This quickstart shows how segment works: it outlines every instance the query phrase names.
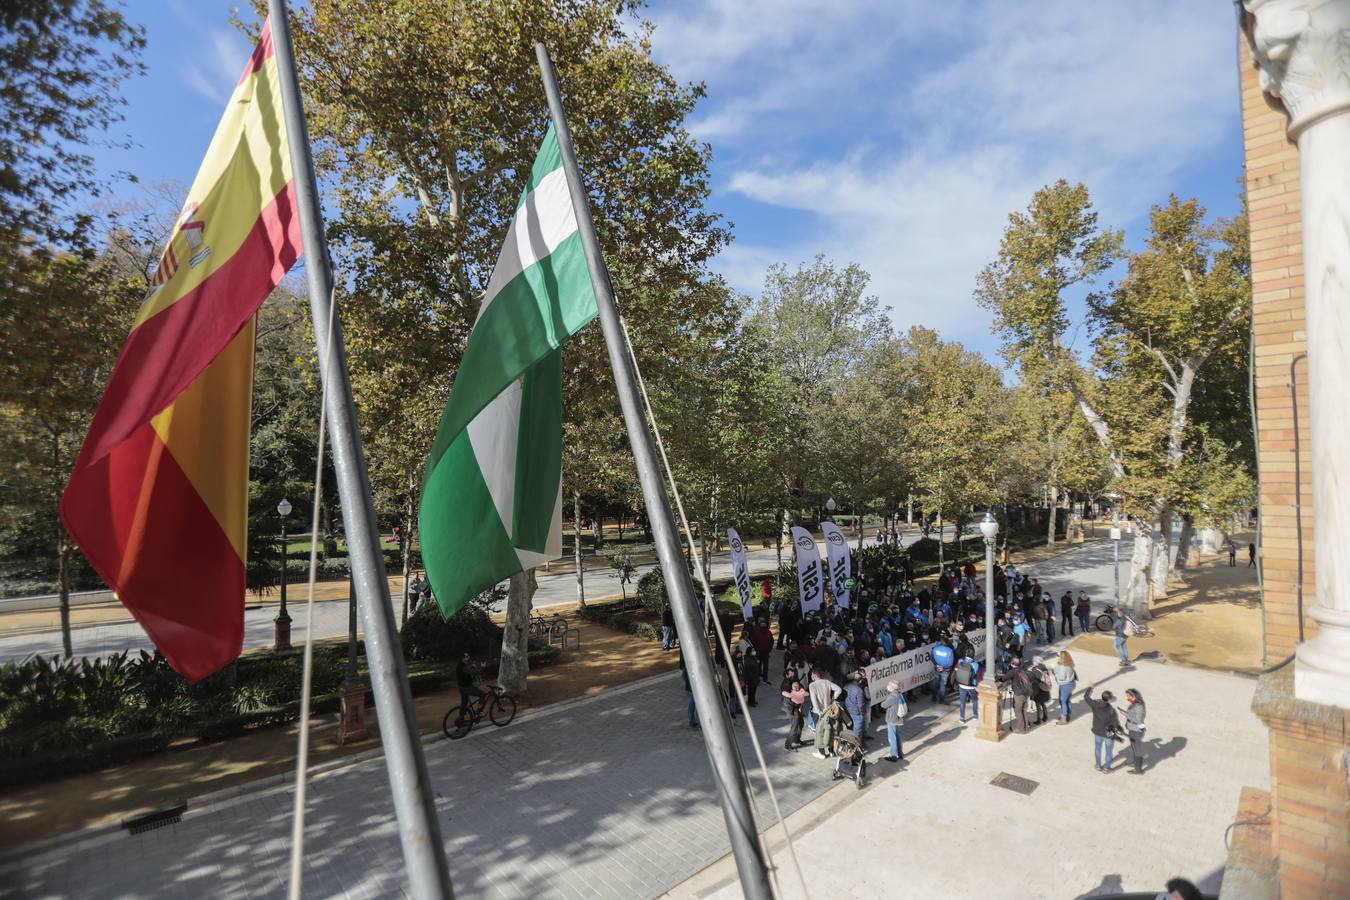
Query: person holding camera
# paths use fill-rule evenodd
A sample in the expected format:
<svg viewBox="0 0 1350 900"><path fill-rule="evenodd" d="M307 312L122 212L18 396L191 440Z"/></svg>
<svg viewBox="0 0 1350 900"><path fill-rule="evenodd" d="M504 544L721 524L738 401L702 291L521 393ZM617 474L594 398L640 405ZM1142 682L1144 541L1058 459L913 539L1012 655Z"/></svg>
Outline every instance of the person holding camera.
<svg viewBox="0 0 1350 900"><path fill-rule="evenodd" d="M1113 761L1114 749L1114 742L1119 739L1120 725L1115 708L1111 705L1115 698L1111 691L1103 691L1100 699L1092 698L1093 686L1084 691L1083 699L1090 707L1093 719L1091 729L1094 739L1094 758L1096 770L1103 773L1109 772Z"/></svg>

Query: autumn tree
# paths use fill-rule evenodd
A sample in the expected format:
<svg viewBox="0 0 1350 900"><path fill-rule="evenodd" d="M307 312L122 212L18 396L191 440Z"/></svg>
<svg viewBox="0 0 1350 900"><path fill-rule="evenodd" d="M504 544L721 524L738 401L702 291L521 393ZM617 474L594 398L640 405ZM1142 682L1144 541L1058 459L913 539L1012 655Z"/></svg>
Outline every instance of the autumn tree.
<svg viewBox="0 0 1350 900"><path fill-rule="evenodd" d="M555 60L602 248L639 357L652 381L675 377L688 342L696 342L712 310L699 306L706 262L727 241L726 229L702 207L708 192L708 148L687 134L682 124L703 92L700 85L681 85L651 58L647 27L633 18L634 4L578 0L561 4L536 0L487 5L461 0L317 0L293 11L293 35L316 157L332 210L327 229L340 278L350 296L343 307L363 428L377 422L390 453L371 453L372 479L411 490L425 462L462 350L530 165L548 125L548 111L532 46L543 40ZM564 408L584 414L595 402L585 392L600 392L614 408L612 382L599 330L586 329L565 348ZM524 689L524 628L508 628L517 646L503 647L503 681L514 690ZM511 591L508 618L523 622L533 593L522 574ZM693 305L672 305L669 297L683 294Z"/></svg>
<svg viewBox="0 0 1350 900"><path fill-rule="evenodd" d="M1061 181L1036 192L1027 211L1010 214L997 258L979 274L976 299L992 312L1008 359L1053 387L1068 391L1107 455L1115 489L1123 496L1123 506L1152 524L1135 542L1127 594L1135 607L1146 610L1149 597L1165 596L1171 564L1172 513L1206 505L1199 495L1216 482L1214 459L1225 455L1222 443L1193 428L1191 402L1202 372L1213 353L1229 345L1249 311L1249 287L1244 218L1207 225L1199 204L1174 198L1153 209L1144 250L1126 255L1128 274L1115 289L1088 295L1092 358L1085 364L1063 342L1070 323L1064 293L1077 285L1090 283L1123 254L1121 233L1100 228L1085 187ZM1197 468L1187 458L1199 446L1209 463Z"/></svg>
<svg viewBox="0 0 1350 900"><path fill-rule="evenodd" d="M0 332L6 336L0 347L0 493L0 544L7 553L55 559L64 653L72 656L69 613L73 545L60 520L57 505L146 285L119 268L106 254L91 257L82 253L34 251L10 261L20 270L16 278L11 268L11 292L0 305Z"/></svg>
<svg viewBox="0 0 1350 900"><path fill-rule="evenodd" d="M1013 422L1005 413L1006 395L1000 372L976 353L966 350L960 343L943 341L934 330L913 326L903 338L902 349L891 369L882 375L894 391L893 407L902 413L902 425L896 437L899 451L911 476L917 499L924 514L937 515L942 523L953 522L959 529L972 507L990 506L998 499L997 488L1002 451L1014 435Z"/></svg>
<svg viewBox="0 0 1350 900"><path fill-rule="evenodd" d="M825 501L838 464L832 455L839 433L834 418L837 395L861 367L869 350L889 336L889 326L876 296L865 293L871 276L855 263L838 267L822 255L792 270L781 264L769 267L763 289L745 325L768 350L762 365L779 370L793 415L780 439L777 434L765 439L782 440L779 477L784 501L779 531L780 535L805 507L818 507Z"/></svg>
<svg viewBox="0 0 1350 900"><path fill-rule="evenodd" d="M88 246L96 221L88 202L107 186L94 167L89 147L113 140L107 130L121 120L121 83L144 70L138 56L144 45L144 29L127 22L118 5L97 0L14 0L0 8L0 67L6 75L0 87L0 239L12 248L20 241Z"/></svg>

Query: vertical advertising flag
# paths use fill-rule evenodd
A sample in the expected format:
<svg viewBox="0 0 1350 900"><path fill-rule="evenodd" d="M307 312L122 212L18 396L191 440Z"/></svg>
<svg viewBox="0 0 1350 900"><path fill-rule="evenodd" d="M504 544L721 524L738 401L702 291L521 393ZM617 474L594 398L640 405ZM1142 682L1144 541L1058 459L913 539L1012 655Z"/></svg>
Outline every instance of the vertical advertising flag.
<svg viewBox="0 0 1350 900"><path fill-rule="evenodd" d="M748 562L744 545L736 530L728 527L727 535L732 557L734 578L742 606L744 620L749 621L753 616L753 607L750 576L748 570Z"/></svg>
<svg viewBox="0 0 1350 900"><path fill-rule="evenodd" d="M246 576L247 510L255 313L300 254L301 239L277 64L270 29L266 26L235 87L159 261L148 292L105 389L60 504L62 521L87 559L176 670L194 683L238 658L242 646Z"/></svg>
<svg viewBox="0 0 1350 900"><path fill-rule="evenodd" d="M803 615L821 609L824 585L822 566L816 541L810 533L797 525L790 529L797 561L800 603Z"/></svg>
<svg viewBox="0 0 1350 900"><path fill-rule="evenodd" d="M830 582L832 593L841 607L846 608L851 607L851 595L847 588L846 583L851 573L851 559L845 536L834 522L822 522L822 531L826 540L827 558L830 575Z"/></svg>

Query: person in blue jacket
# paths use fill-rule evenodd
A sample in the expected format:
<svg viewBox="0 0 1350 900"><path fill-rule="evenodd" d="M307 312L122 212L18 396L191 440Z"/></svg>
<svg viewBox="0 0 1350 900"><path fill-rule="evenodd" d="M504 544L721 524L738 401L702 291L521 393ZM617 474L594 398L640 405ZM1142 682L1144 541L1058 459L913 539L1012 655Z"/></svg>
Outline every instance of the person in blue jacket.
<svg viewBox="0 0 1350 900"><path fill-rule="evenodd" d="M895 655L895 645L890 623L884 622L877 637L886 658Z"/></svg>
<svg viewBox="0 0 1350 900"><path fill-rule="evenodd" d="M948 682L955 659L955 654L952 648L944 642L934 644L932 651L932 659L934 666L934 675L932 682L933 698L936 703L945 704L947 694Z"/></svg>
<svg viewBox="0 0 1350 900"><path fill-rule="evenodd" d="M844 706L852 720L852 729L855 734L864 739L865 715L869 706L865 678L865 672L862 668L854 671L844 690Z"/></svg>
<svg viewBox="0 0 1350 900"><path fill-rule="evenodd" d="M923 612L919 600L915 599L911 604L905 613L905 617L906 621L913 622L925 628L929 625L927 618Z"/></svg>

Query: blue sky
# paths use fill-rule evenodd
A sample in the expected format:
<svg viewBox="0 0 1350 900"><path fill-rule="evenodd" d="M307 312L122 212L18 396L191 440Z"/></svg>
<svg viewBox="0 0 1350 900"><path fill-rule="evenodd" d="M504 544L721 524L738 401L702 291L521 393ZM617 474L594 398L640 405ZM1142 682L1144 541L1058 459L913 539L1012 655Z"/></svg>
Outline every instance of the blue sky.
<svg viewBox="0 0 1350 900"><path fill-rule="evenodd" d="M734 222L736 239L714 266L740 291L757 294L766 266L778 261L794 265L821 252L841 263L858 262L873 275L872 289L900 328L923 323L992 356L998 343L988 332L989 316L970 299L975 274L994 255L1008 212L1025 206L1035 188L1061 177L1087 183L1105 224L1125 229L1129 244L1142 240L1150 206L1173 194L1198 197L1214 216L1235 213L1242 156L1236 38L1232 5L1212 0L1017 3L898 0L823 3L805 0L654 0L643 16L656 25L652 52L683 81L704 81L709 95L689 122L694 133L713 146L713 207ZM129 85L126 130L138 145L132 153L101 153L103 167L131 171L144 181L191 179L249 49L227 20L235 0L135 0L127 11L147 27L146 76Z"/></svg>

